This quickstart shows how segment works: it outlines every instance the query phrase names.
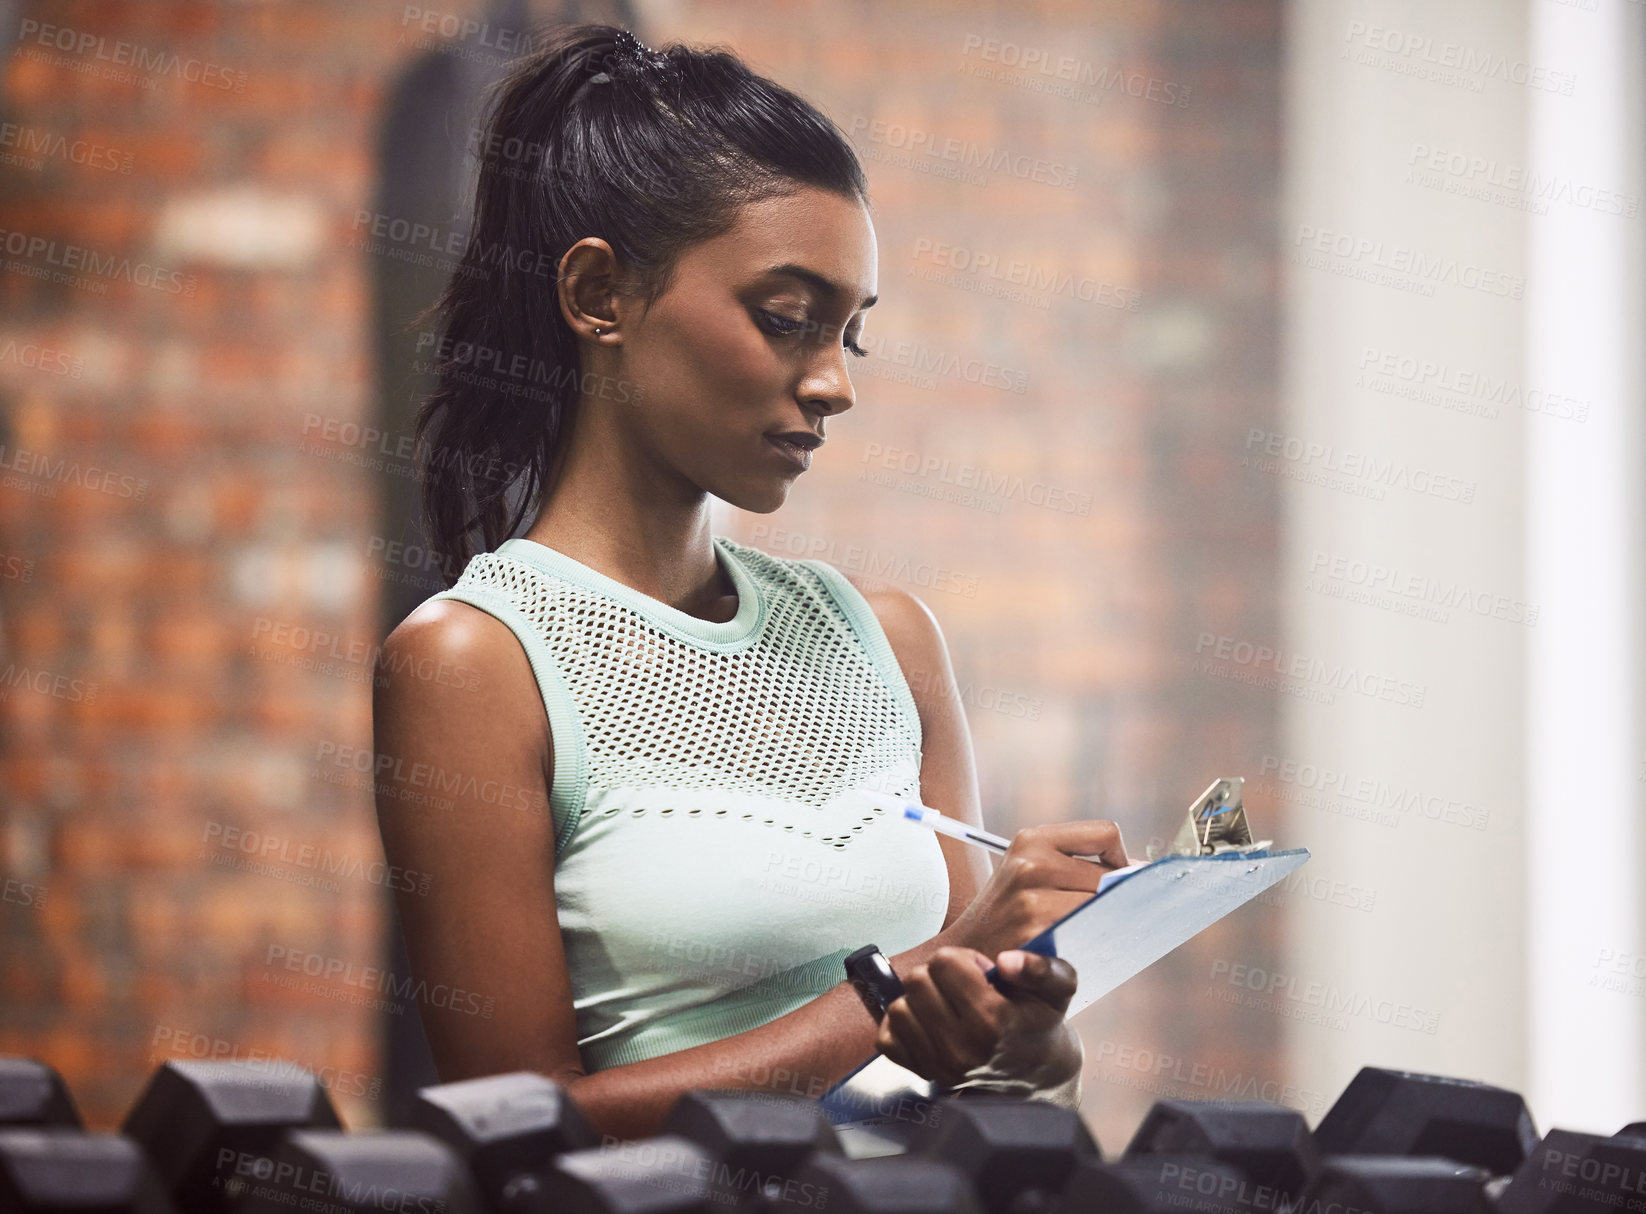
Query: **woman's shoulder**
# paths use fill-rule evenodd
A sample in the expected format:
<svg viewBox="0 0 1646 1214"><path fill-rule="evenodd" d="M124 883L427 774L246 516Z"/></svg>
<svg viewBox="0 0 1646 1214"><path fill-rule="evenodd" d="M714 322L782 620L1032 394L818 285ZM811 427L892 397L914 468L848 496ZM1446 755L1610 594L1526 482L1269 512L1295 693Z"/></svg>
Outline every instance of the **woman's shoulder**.
<svg viewBox="0 0 1646 1214"><path fill-rule="evenodd" d="M797 558L781 556L727 539L745 560L767 568L791 571L804 570L834 593L858 596L878 623L902 670L929 671L943 669L947 662L945 642L936 616L921 598L906 589L853 571L843 570L820 558Z"/></svg>
<svg viewBox="0 0 1646 1214"><path fill-rule="evenodd" d="M491 614L459 599L437 595L423 601L390 632L383 645L383 652L449 660L480 658L503 647L512 636L509 630Z"/></svg>
<svg viewBox="0 0 1646 1214"><path fill-rule="evenodd" d="M417 606L386 637L377 656L375 687L378 699L411 695L425 701L448 701L451 708L472 711L478 696L489 708L507 709L510 698L519 700L519 707L529 707L536 697L536 685L530 662L513 630L496 616L463 600L434 596Z"/></svg>
<svg viewBox="0 0 1646 1214"><path fill-rule="evenodd" d="M931 677L916 677L922 672L936 672L948 669L947 649L940 626L934 613L918 596L902 588L844 573L845 578L861 593L878 620L896 659L910 685L911 692L925 717L925 691L932 681Z"/></svg>
<svg viewBox="0 0 1646 1214"><path fill-rule="evenodd" d="M867 601L896 651L900 641L907 646L921 646L940 632L935 615L919 596L900 587L848 572L836 571Z"/></svg>

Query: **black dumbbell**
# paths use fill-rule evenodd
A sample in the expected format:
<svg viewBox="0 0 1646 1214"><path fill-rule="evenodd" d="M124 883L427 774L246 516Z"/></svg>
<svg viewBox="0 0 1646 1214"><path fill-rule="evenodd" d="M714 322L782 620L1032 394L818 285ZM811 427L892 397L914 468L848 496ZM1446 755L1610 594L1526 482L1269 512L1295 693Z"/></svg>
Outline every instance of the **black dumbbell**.
<svg viewBox="0 0 1646 1214"><path fill-rule="evenodd" d="M717 1170L715 1157L692 1141L678 1135L661 1135L644 1139L627 1140L560 1154L542 1174L535 1211L545 1214L624 1214L643 1211L647 1214L721 1214L744 1203Z"/></svg>
<svg viewBox="0 0 1646 1214"><path fill-rule="evenodd" d="M412 1116L413 1127L442 1139L463 1160L489 1209L502 1213L535 1209L539 1200L540 1177L555 1155L596 1146L601 1139L559 1083L534 1072L514 1072L419 1089Z"/></svg>
<svg viewBox="0 0 1646 1214"><path fill-rule="evenodd" d="M9 1214L175 1214L172 1204L139 1147L129 1139L114 1134L88 1133L75 1128L49 1126L45 1127L0 1129L0 1209Z"/></svg>
<svg viewBox="0 0 1646 1214"><path fill-rule="evenodd" d="M1200 1156L1221 1161L1239 1171L1267 1194L1268 1208L1294 1202L1320 1163L1320 1152L1301 1114L1291 1109L1258 1101L1207 1101L1158 1100L1139 1126L1123 1156L1128 1159L1154 1155Z"/></svg>
<svg viewBox="0 0 1646 1214"><path fill-rule="evenodd" d="M1005 1095L983 1093L944 1097L937 1102L931 1118L910 1139L908 1153L948 1162L969 1180L987 1214L1025 1214L1049 1208L1055 1195L1062 1190L1078 1162L1101 1158L1099 1148L1077 1111L1049 1102Z"/></svg>
<svg viewBox="0 0 1646 1214"><path fill-rule="evenodd" d="M766 1193L792 1189L797 1170L816 1153L843 1155L838 1135L819 1102L797 1094L738 1090L693 1090L679 1097L659 1128L660 1135L677 1135L696 1143L717 1162L716 1171L728 1186L746 1201Z"/></svg>
<svg viewBox="0 0 1646 1214"><path fill-rule="evenodd" d="M813 1214L821 1209L828 1214L983 1214L984 1208L973 1186L957 1168L941 1159L916 1153L857 1158L817 1152L797 1171L779 1196L769 1194L753 1207L760 1214Z"/></svg>
<svg viewBox="0 0 1646 1214"><path fill-rule="evenodd" d="M1484 1083L1366 1066L1354 1078L1314 1131L1315 1141L1322 1155L1436 1156L1480 1167L1500 1176L1514 1172L1538 1143L1538 1134L1523 1099L1516 1093Z"/></svg>
<svg viewBox="0 0 1646 1214"><path fill-rule="evenodd" d="M1611 1214L1632 1208L1646 1209L1646 1135L1630 1134L1631 1126L1610 1138L1560 1129L1551 1130L1533 1150L1498 1197L1499 1214Z"/></svg>
<svg viewBox="0 0 1646 1214"><path fill-rule="evenodd" d="M269 1160L268 1174L252 1180L235 1214L291 1214L295 1210L316 1210L328 1214L384 1214L389 1211L482 1214L483 1207L462 1161L443 1141L415 1131L385 1131L351 1134L330 1130L291 1130Z"/></svg>
<svg viewBox="0 0 1646 1214"><path fill-rule="evenodd" d="M1074 1168L1053 1209L1059 1214L1179 1214L1186 1209L1201 1214L1249 1214L1286 1209L1280 1204L1264 1206L1262 1188L1233 1166L1203 1155L1144 1154L1111 1162L1096 1159L1083 1161Z"/></svg>
<svg viewBox="0 0 1646 1214"><path fill-rule="evenodd" d="M160 1179L183 1214L218 1214L229 1209L242 1190L268 1166L269 1158L288 1130L299 1128L337 1128L341 1126L325 1089L312 1073L292 1063L182 1060L165 1062L153 1075L126 1118L121 1130L142 1147Z"/></svg>
<svg viewBox="0 0 1646 1214"><path fill-rule="evenodd" d="M1493 1174L1487 1169L1440 1157L1334 1156L1325 1160L1301 1198L1300 1210L1349 1210L1374 1211L1378 1214L1493 1214L1485 1189Z"/></svg>
<svg viewBox="0 0 1646 1214"><path fill-rule="evenodd" d="M82 1122L71 1096L60 1076L53 1068L35 1059L0 1056L0 1126L58 1126L81 1128Z"/></svg>

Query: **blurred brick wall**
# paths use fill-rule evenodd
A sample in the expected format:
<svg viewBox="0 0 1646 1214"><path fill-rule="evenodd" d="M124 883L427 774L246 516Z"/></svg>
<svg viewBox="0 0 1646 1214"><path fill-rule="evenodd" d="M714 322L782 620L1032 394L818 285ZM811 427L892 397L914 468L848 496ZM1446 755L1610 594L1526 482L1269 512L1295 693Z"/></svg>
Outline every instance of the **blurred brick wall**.
<svg viewBox="0 0 1646 1214"><path fill-rule="evenodd" d="M114 1123L152 1067L166 1057L275 1056L322 1071L347 1121L368 1121L382 1077L370 981L358 980L381 953L385 884L367 781L324 747L370 747L370 661L380 633L367 541L377 527L375 490L347 437L322 430L369 419L371 371L365 325L367 258L349 248L356 210L369 205L379 102L387 81L419 49L404 40L398 4L29 4L4 73L6 152L0 226L6 230L3 343L52 351L52 360L0 357L0 402L8 475L0 495L0 546L29 569L4 581L4 723L5 875L45 893L4 904L0 1051L38 1054L63 1069L89 1121ZM352 980L309 980L302 967L353 963Z"/></svg>
<svg viewBox="0 0 1646 1214"><path fill-rule="evenodd" d="M373 1120L385 1063L365 969L383 956L385 890L366 780L342 748L370 748L368 679L386 581L403 590L408 570L383 567L371 453L347 427L371 422L370 254L354 248L356 211L372 205L376 127L391 82L428 45L470 60L499 54L483 35L421 33L400 3L124 5L25 4L26 22L73 31L68 50L32 27L6 63L0 198L6 319L0 323L0 636L4 901L0 903L0 1051L39 1054L64 1070L91 1121L112 1124L162 1057L268 1053L326 1071L351 1124ZM1137 853L1217 774L1248 774L1273 749L1273 696L1191 670L1198 635L1275 636L1273 493L1242 481L1227 452L1273 413L1279 0L1075 5L670 3L641 7L647 40L723 41L821 105L855 138L871 178L882 264L872 357L854 365L860 403L781 513L733 520L740 538L905 584L932 605L949 637L976 740L986 815L994 830L1082 815L1119 818ZM1213 961L1272 957L1280 916L1253 907L1085 1014L1091 1123L1113 1150L1154 1094L1221 1095L1200 1072L1280 1080L1275 1018L1208 998ZM110 60L121 41L145 49L144 70ZM1259 825L1281 830L1277 807L1252 804ZM305 983L303 966L353 969ZM424 7L461 18L478 4Z"/></svg>

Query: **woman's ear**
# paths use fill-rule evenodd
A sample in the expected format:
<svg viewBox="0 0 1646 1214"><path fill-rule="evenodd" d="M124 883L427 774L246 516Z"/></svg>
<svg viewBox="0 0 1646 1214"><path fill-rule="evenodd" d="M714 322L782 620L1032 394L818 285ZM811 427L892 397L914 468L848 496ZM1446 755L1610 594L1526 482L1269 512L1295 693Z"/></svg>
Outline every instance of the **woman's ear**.
<svg viewBox="0 0 1646 1214"><path fill-rule="evenodd" d="M559 306L565 320L577 336L592 340L617 332L616 291L618 265L616 257L608 242L596 237L586 237L566 251L559 264L557 289Z"/></svg>

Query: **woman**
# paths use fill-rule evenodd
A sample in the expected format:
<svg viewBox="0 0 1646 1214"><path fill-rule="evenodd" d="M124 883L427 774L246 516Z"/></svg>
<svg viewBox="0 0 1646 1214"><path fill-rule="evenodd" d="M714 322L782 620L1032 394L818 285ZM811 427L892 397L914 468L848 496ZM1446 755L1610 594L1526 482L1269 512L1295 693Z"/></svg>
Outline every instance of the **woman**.
<svg viewBox="0 0 1646 1214"><path fill-rule="evenodd" d="M904 591L860 588L824 563L778 559L710 534L710 494L759 514L778 509L835 417L855 404L847 367L876 294L876 247L861 167L837 128L809 105L722 52L652 51L616 28L585 24L546 41L504 81L482 142L472 241L437 306L443 325L438 387L418 419L430 537L461 578L413 612L386 640L374 708L381 836L390 862L429 876L428 891L397 894L412 967L427 998L422 1019L443 1080L528 1068L560 1080L600 1130L627 1138L651 1135L680 1093L697 1088L779 1088L819 1094L876 1051L937 1082L1016 1084L1074 1103L1081 1047L1062 1017L1075 985L1069 964L1011 950L1088 898L1105 868L1127 863L1115 824L1091 820L1023 830L993 873L985 853L885 816L853 797L863 788L916 798L972 823L981 822L969 740L943 639L929 610ZM843 978L842 957L869 942L881 945L907 990L878 1025ZM435 809L406 794L416 782L452 791ZM998 954L1011 999L983 979Z"/></svg>

